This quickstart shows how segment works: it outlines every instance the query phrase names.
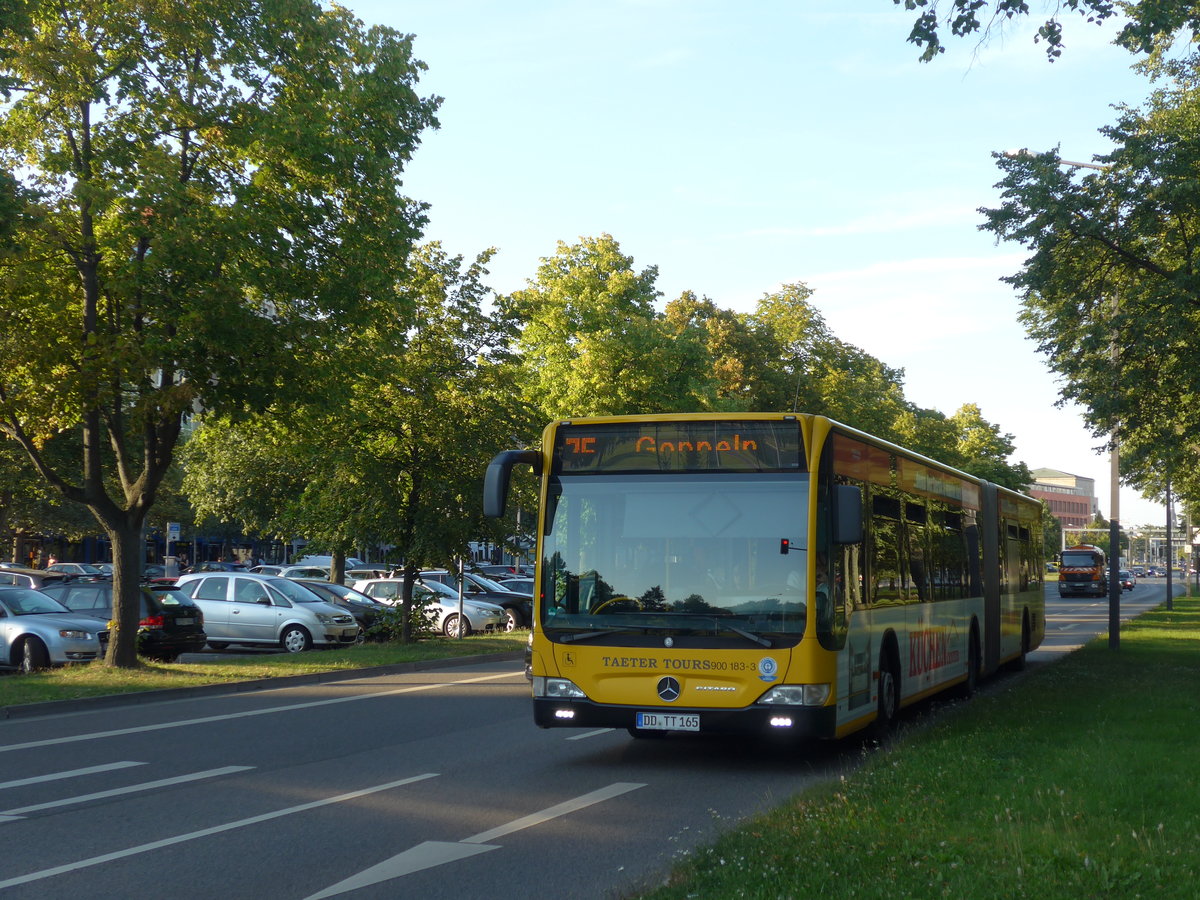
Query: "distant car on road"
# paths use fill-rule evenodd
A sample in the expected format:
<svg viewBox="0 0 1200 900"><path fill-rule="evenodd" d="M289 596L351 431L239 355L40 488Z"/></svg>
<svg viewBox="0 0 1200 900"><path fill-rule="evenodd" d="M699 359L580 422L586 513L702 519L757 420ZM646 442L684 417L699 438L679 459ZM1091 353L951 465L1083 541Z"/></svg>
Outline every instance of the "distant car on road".
<svg viewBox="0 0 1200 900"><path fill-rule="evenodd" d="M1119 570L1119 580L1122 590L1133 590L1136 585L1136 576L1129 570Z"/></svg>
<svg viewBox="0 0 1200 900"><path fill-rule="evenodd" d="M73 612L57 600L37 590L17 587L0 588L0 667L14 668L26 673L77 662L89 662L102 656L108 635L106 626L94 618Z"/></svg>

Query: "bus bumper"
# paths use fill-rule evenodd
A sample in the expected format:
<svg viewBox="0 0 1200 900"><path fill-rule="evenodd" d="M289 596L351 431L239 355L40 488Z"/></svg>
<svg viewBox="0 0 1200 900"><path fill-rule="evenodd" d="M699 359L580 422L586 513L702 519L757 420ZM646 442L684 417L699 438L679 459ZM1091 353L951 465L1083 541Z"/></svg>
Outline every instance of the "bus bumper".
<svg viewBox="0 0 1200 900"><path fill-rule="evenodd" d="M757 705L733 709L640 707L597 704L588 700L534 698L534 718L537 725L544 728L564 727L612 728L625 729L637 733L697 733L759 735L772 734L789 734L802 738L833 738L836 734L836 708L771 705ZM638 728L638 713L656 717L659 721L668 720L665 728Z"/></svg>

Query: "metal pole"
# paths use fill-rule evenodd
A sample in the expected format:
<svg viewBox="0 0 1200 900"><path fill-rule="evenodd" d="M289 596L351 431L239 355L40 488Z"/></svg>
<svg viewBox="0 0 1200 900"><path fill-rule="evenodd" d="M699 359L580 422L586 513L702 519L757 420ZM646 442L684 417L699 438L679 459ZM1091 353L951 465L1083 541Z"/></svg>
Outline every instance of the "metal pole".
<svg viewBox="0 0 1200 900"><path fill-rule="evenodd" d="M1171 548L1172 515L1171 511L1172 497L1170 479L1168 478L1166 484L1166 536L1168 551L1168 558L1172 557L1171 556L1170 546ZM1166 596L1166 606L1167 610L1173 610L1172 587L1172 566L1168 562L1167 573Z"/></svg>
<svg viewBox="0 0 1200 900"><path fill-rule="evenodd" d="M1176 567L1171 564L1175 557L1171 550L1171 484L1169 480L1166 484L1166 608L1171 609L1171 579L1175 575L1171 570Z"/></svg>
<svg viewBox="0 0 1200 900"><path fill-rule="evenodd" d="M1114 431L1110 461L1111 465L1111 499L1112 517L1110 521L1109 599L1109 648L1113 650L1119 649L1120 639L1119 629L1120 625L1120 599L1121 587L1119 575L1120 545L1119 504L1119 453L1116 435Z"/></svg>

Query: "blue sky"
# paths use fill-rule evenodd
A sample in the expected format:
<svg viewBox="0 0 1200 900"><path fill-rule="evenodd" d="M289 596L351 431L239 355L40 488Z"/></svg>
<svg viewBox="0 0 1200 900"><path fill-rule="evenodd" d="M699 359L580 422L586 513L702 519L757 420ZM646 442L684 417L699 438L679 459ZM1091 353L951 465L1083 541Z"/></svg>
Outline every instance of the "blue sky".
<svg viewBox="0 0 1200 900"><path fill-rule="evenodd" d="M1113 103L1141 104L1149 89L1127 53L1109 45L1111 33L1068 16L1065 55L1052 65L1031 38L1038 20L1013 23L987 41L957 41L937 61L923 65L906 39L913 15L887 0L803 0L733 3L714 0L424 0L402 3L351 0L346 5L361 18L416 35L415 54L428 65L419 92L443 97L440 130L428 133L408 170L405 193L432 205L427 236L468 257L494 245L490 285L501 294L522 287L559 242L609 232L640 268L657 265L664 302L689 289L742 312L784 283L804 282L835 335L904 370L909 400L950 414L969 401L1016 439L1017 459L1094 478L1102 512L1110 513L1108 461L1073 410L1056 408L1057 384L1016 320L1017 297L997 279L1018 269L1024 253L979 231L978 207L997 205L994 151L1059 147L1063 158L1087 161L1108 148L1098 130L1114 120ZM1124 488L1120 513L1125 525L1163 524L1162 509Z"/></svg>

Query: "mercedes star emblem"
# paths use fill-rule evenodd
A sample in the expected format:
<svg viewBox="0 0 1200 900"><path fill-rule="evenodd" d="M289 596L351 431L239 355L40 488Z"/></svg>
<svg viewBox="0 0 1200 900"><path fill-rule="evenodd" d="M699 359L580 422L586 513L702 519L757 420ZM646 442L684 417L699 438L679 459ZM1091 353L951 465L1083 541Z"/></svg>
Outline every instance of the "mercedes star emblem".
<svg viewBox="0 0 1200 900"><path fill-rule="evenodd" d="M658 682L657 689L659 697L666 702L673 702L679 698L681 691L679 682L673 677L668 676L663 678Z"/></svg>

